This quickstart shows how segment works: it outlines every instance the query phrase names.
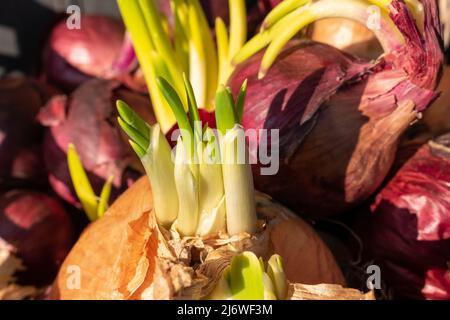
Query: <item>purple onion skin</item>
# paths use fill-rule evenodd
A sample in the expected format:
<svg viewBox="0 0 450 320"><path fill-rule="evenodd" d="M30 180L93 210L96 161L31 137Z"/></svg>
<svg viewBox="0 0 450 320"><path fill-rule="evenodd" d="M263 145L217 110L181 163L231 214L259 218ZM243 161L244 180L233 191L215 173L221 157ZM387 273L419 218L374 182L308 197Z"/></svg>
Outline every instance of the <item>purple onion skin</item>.
<svg viewBox="0 0 450 320"><path fill-rule="evenodd" d="M67 29L66 20L63 20L54 28L50 37L50 50L62 57L71 65L88 75L103 78L107 78L111 76L112 69L122 47L125 29L122 23L118 20L109 17L84 15L80 18L82 28L73 30Z"/></svg>
<svg viewBox="0 0 450 320"><path fill-rule="evenodd" d="M278 5L283 0L257 0L258 4L261 8L264 8L265 10L269 10L269 11Z"/></svg>
<svg viewBox="0 0 450 320"><path fill-rule="evenodd" d="M229 22L229 7L228 0L199 0L206 16L210 26L214 26L216 17L220 17L228 26Z"/></svg>
<svg viewBox="0 0 450 320"><path fill-rule="evenodd" d="M102 80L90 80L81 86L69 96L60 95L53 98L39 114L39 119L43 125L47 126L44 143L44 159L49 175L49 181L56 193L69 203L80 206L74 192L67 164L67 151L69 143L74 143L80 156L83 165L87 172L95 192L99 194L104 183L110 175L114 175L113 189L111 197L111 202L126 188L141 175L134 168L141 168L139 161L130 147L124 135L117 122L117 113L115 105L117 99L122 99L128 103L151 124L155 122L151 109L149 98L129 91L120 87L118 82Z"/></svg>
<svg viewBox="0 0 450 320"><path fill-rule="evenodd" d="M86 81L93 78L111 79L122 75L117 75L118 67L125 68L122 61L117 61L123 59L124 39L125 30L123 24L118 20L110 17L90 15L81 15L81 29L69 30L66 25L66 19L62 19L54 28L48 40L49 44L44 57L44 63L45 75L48 81L56 85L66 92L70 92ZM122 62L120 66L117 63Z"/></svg>
<svg viewBox="0 0 450 320"><path fill-rule="evenodd" d="M17 256L22 260L25 270L18 272L17 276L20 283L38 286L47 285L52 282L60 266L71 247L74 241L73 232L69 216L58 201L46 195L37 192L20 190L12 190L0 196L0 237L15 248Z"/></svg>
<svg viewBox="0 0 450 320"><path fill-rule="evenodd" d="M229 23L229 0L200 0L200 2L204 11L210 26L214 27L216 18L219 17L224 21L227 26ZM247 23L247 27L251 33L258 24L259 24L272 7L270 4L263 3L259 0L247 0L246 3L247 16L248 20Z"/></svg>
<svg viewBox="0 0 450 320"><path fill-rule="evenodd" d="M64 92L69 93L73 91L83 83L89 80L93 79L93 77L83 73L78 70L74 67L70 65L67 61L54 51L50 51L47 55L45 65L46 72L45 77L48 82L53 84L57 86Z"/></svg>
<svg viewBox="0 0 450 320"><path fill-rule="evenodd" d="M345 212L370 197L382 183L392 165L399 140L402 134L416 118L437 96L435 91L440 75L443 59L436 7L434 1L423 1L427 18L424 37L421 36L403 2L393 1L391 16L407 40L405 45L376 62L363 62L330 47L312 42L297 44L293 43L283 52L264 79L256 80L262 54L258 54L238 67L229 81L235 95L244 79L248 78L248 91L244 111L243 124L246 129L280 129L280 171L274 176L264 176L260 174L260 165L255 165L253 169L256 187L297 211L316 216L328 216Z"/></svg>
<svg viewBox="0 0 450 320"><path fill-rule="evenodd" d="M450 134L439 138L436 142L442 144L425 144L418 151L397 173L394 177L380 192L371 208L372 214L372 231L369 240L369 246L376 263L380 265L383 279L391 290L395 298L431 299L450 299L450 272L447 265L450 251L450 171L450 149L445 150L442 146L450 147Z"/></svg>
<svg viewBox="0 0 450 320"><path fill-rule="evenodd" d="M215 20L218 16L224 21L226 25L229 25L229 0L200 0L200 3L204 11L206 17L213 33L214 33ZM271 9L271 5L264 4L258 0L246 0L247 20L247 30L249 35L253 35L257 31L260 24L266 15ZM162 11L171 16L170 10L167 10L168 5L162 5ZM170 2L165 0L160 0L160 3L165 1Z"/></svg>
<svg viewBox="0 0 450 320"><path fill-rule="evenodd" d="M55 91L51 88L37 81L25 78L10 77L6 77L0 80L0 190L24 186L35 186L37 187L46 185L46 175L42 165L42 161L41 144L43 136L43 129L35 119L40 109Z"/></svg>

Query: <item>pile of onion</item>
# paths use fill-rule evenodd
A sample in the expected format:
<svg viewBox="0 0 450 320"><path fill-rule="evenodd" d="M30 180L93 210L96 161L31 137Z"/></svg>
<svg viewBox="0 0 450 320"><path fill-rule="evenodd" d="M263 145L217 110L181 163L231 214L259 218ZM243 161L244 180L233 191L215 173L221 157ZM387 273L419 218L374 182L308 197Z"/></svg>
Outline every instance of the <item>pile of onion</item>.
<svg viewBox="0 0 450 320"><path fill-rule="evenodd" d="M450 299L450 268L448 264L450 257L450 143L450 135L446 134L422 146L417 152L397 173L394 177L382 190L371 207L372 229L368 239L369 248L377 264L381 267L383 280L394 298L424 299Z"/></svg>
<svg viewBox="0 0 450 320"><path fill-rule="evenodd" d="M132 92L120 86L120 82L94 79L84 83L69 96L63 95L54 96L41 111L38 116L40 123L48 127L44 139L44 160L48 173L49 182L59 196L70 203L80 206L73 188L67 163L67 153L70 142L74 144L79 152L83 166L88 173L95 192L99 195L101 189L105 182L110 176L114 176L112 195L112 199L116 198L121 192L140 176L138 161L129 147L116 122L117 113L114 107L114 101L119 98L133 105L138 113L151 124L155 121L151 110L151 106L147 96Z"/></svg>
<svg viewBox="0 0 450 320"><path fill-rule="evenodd" d="M0 240L6 244L17 258L21 260L24 269L14 274L19 283L39 287L50 284L53 280L61 264L72 246L74 240L74 233L70 219L62 205L55 199L39 192L23 190L12 190L0 195Z"/></svg>
<svg viewBox="0 0 450 320"><path fill-rule="evenodd" d="M27 186L41 186L46 184L46 177L45 173L42 169L41 141L43 136L43 129L35 119L40 109L50 97L54 90L43 84L33 80L21 77L10 76L0 79L0 188L2 190L14 187Z"/></svg>
<svg viewBox="0 0 450 320"><path fill-rule="evenodd" d="M443 59L443 55L437 4L432 0L411 0L409 4L395 0L380 7L380 28L373 31L386 53L374 61L362 60L330 46L307 40L290 40L312 23L325 18L336 17L352 19L364 24L370 17L369 7L380 2L373 0L365 2L347 0L285 1L276 6L265 18L257 35L247 41L247 15L244 1L230 1L230 22L228 30L222 19L216 19L216 41L210 37L206 16L197 6L189 2L192 10L176 9L181 21L196 21L196 25L178 23L172 31L181 36L173 38L164 28L165 17L158 13L154 3L145 4L148 15L139 14L139 8L132 10L124 4L121 10L125 23L133 41L148 87L156 117L164 133L170 132L175 123L173 113L161 100L155 86L155 76L168 76L178 92L183 92L181 74L187 74L192 83L200 106L208 111L214 110L213 97L219 84L227 83L236 96L244 80L248 78L248 94L244 109L243 124L246 129L269 129L269 139L279 137L279 144L275 140L273 158L280 156L280 168L274 176L260 175L262 164L254 165L255 181L257 188L298 212L319 216L327 216L345 212L369 198L378 188L391 168L399 140L404 132L437 97L436 87L439 81ZM259 145L259 137L251 137L251 146ZM278 130L271 137L271 129ZM300 194L298 186L303 186Z"/></svg>
<svg viewBox="0 0 450 320"><path fill-rule="evenodd" d="M364 62L326 45L306 41L300 42L291 41L278 56L277 60L273 60L274 51L280 48L279 38L274 38L274 46L269 41L269 49L250 58L241 63L234 72L229 82L235 94L242 80L248 79L248 97L246 101L243 123L244 127L258 129L279 129L280 170L276 176L262 176L258 174L262 165L254 166L255 184L259 189L299 212L323 216L345 212L373 194L386 176L393 162L399 139L403 133L437 97L435 89L439 81L443 59L438 11L435 1L421 0L424 14L424 26L416 26L416 21L403 1L393 0L389 6L389 16L400 31L405 42L397 41L386 21L376 36L383 41L387 52L375 62ZM317 8L321 5L341 11L344 4L326 0L317 2ZM254 42L241 50L248 56ZM266 41L262 33L259 40Z"/></svg>
<svg viewBox="0 0 450 320"><path fill-rule="evenodd" d="M217 82L227 79L237 100L239 120L233 119L233 124L241 124L248 129L279 129L280 170L276 176L260 176L260 165L254 166L254 178L258 188L301 213L317 216L334 214L345 211L366 199L379 187L391 168L399 141L404 132L437 97L436 89L443 60L437 7L435 1L425 0L417 3L423 7L424 19L416 19L403 1L393 0L386 9L390 12L382 20L381 31L375 32L387 53L374 62L363 61L329 46L309 41L287 41L313 17L334 16L336 10L346 18L355 12L345 10L351 8L359 13L358 20L364 20L368 15L362 2L346 0L322 0L293 13L275 32L269 33L267 20L256 39L245 44L245 9L242 1L230 1L234 6L229 34L222 20L216 23L218 56L214 55L215 48L204 15L195 3L190 3L190 10L177 12L193 24L174 27L182 36L173 42L165 31L155 4L151 1L135 3L125 0L119 0L119 5L132 38L146 78L155 111L163 133L167 133L176 120L188 128L195 118L193 113L187 118L184 111L191 111L193 96L205 110L214 110L214 95L217 91ZM266 260L274 252L282 255L286 263L286 273L289 281L309 284L326 283L345 284L341 273L330 251L308 224L268 197L257 193L255 198L257 221L255 232L218 233L200 237L194 231L187 236L176 228L186 226L177 220L182 218L191 225L198 222L185 217L198 214L196 175L190 166L180 166L185 174L174 175L184 183L173 186L178 195L168 200L169 192L160 192L163 185L166 191L172 176L162 169L170 167L170 161L164 161L164 168L154 164L155 153L148 154L150 142L162 146L159 128L145 126L132 114L121 115L122 127L130 137L133 148L139 156L151 180L152 190L146 180L140 181L115 202L103 218L90 225L70 254L60 271L53 293L55 297L65 298L116 299L147 299L202 298L208 295L235 254L244 251L252 251ZM67 268L72 265L80 266L81 286L80 290L70 290L66 284L73 279ZM180 199L180 210L165 226L159 216L173 213L159 209L177 204ZM158 92L158 75L172 80L171 92L175 95ZM248 99L241 98L244 79L248 79ZM241 212L244 216L246 206L230 205L230 212ZM253 191L253 184L236 184L240 191ZM189 42L189 51L176 51ZM183 133L176 147L183 148ZM194 88L186 86L186 76L190 79ZM268 49L262 54L255 53L267 45ZM228 97L228 105L234 104L234 97ZM159 179L151 179L155 172ZM224 89L221 94L232 94Z"/></svg>
<svg viewBox="0 0 450 320"><path fill-rule="evenodd" d="M136 57L129 37L120 21L111 17L95 15L81 15L80 20L81 24L80 29L69 29L67 25L67 19L63 19L54 27L48 41L48 48L44 58L45 75L49 81L70 92L87 80L94 78L119 80L132 89L139 92L146 92L146 88L142 73L137 67ZM228 0L202 0L201 3L210 24L213 25L216 17L221 17L227 22L229 13ZM169 1L163 0L157 0L158 9L164 13L173 24ZM254 6L248 22L253 25L252 30L260 22L262 15L257 6Z"/></svg>
<svg viewBox="0 0 450 320"><path fill-rule="evenodd" d="M181 134L177 141L175 160L172 159L171 149L158 124L149 125L122 101L118 102L119 124L129 137L131 145L141 160L148 177L137 182L114 203L102 218L90 225L82 235L62 266L53 289L53 298L69 299L205 299L214 291L226 269L237 254L249 250L265 261L275 253L283 257L285 277L293 284L290 298L320 298L335 293L332 297L343 299L371 299L374 295L343 288L345 280L331 252L309 224L265 195L255 192L249 163L237 161L238 138L243 132L239 116L246 90L244 84L238 99L234 100L229 89L221 87L216 94L216 120L221 137L216 135L206 126L198 126L198 108L191 84L183 77L191 115L185 115L183 102L170 84L163 78L157 78L158 88L176 115ZM68 269L75 264L79 270L74 274ZM77 290L72 290L68 284L77 284ZM221 162L213 161L219 153ZM243 152L249 152L246 145Z"/></svg>

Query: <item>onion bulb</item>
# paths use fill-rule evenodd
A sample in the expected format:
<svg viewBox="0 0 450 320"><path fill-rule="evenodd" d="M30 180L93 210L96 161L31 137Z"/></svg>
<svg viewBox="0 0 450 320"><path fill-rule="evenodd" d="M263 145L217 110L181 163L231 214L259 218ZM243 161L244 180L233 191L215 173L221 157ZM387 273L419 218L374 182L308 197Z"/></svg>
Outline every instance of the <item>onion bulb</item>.
<svg viewBox="0 0 450 320"><path fill-rule="evenodd" d="M10 246L21 261L25 270L20 271L15 275L20 283L38 286L48 285L54 279L59 267L72 246L74 239L74 233L70 219L66 212L60 203L52 197L34 191L14 190L0 195L0 239Z"/></svg>
<svg viewBox="0 0 450 320"><path fill-rule="evenodd" d="M368 243L376 263L380 265L387 286L396 298L423 299L450 299L450 273L448 264L450 248L450 135L447 134L422 146L417 152L397 173L394 177L382 190L371 207L373 223Z"/></svg>
<svg viewBox="0 0 450 320"><path fill-rule="evenodd" d="M49 47L46 53L44 64L47 77L52 82L59 85L63 88L72 90L91 77L96 77L108 79L113 77L114 67L119 57L122 48L125 30L120 21L112 18L100 16L82 15L80 19L81 24L79 29L69 29L65 18L55 26L49 38Z"/></svg>
<svg viewBox="0 0 450 320"><path fill-rule="evenodd" d="M280 170L275 176L260 175L261 164L254 166L255 186L297 211L316 215L327 216L347 211L373 194L386 176L394 160L398 142L403 133L437 97L435 90L438 84L443 61L443 57L437 7L434 1L423 1L425 17L424 34L419 31L405 4L400 1L393 1L390 6L390 16L406 41L396 40L396 32L386 25L388 37L382 41L393 47L382 58L374 62L363 62L328 46L308 41L298 42L290 41L275 61L272 52L278 48L279 38L274 38L265 52L258 53L237 66L229 82L235 94L244 79L248 79L248 95L244 109L243 124L246 129L258 129L279 130ZM251 46L267 39L260 33L258 40L248 42L241 51L240 58L247 56ZM326 7L335 1L317 1L317 8L332 9Z"/></svg>
<svg viewBox="0 0 450 320"><path fill-rule="evenodd" d="M131 92L121 87L118 82L102 80L90 80L81 86L69 96L59 95L52 98L39 115L40 122L48 128L45 134L44 151L44 160L48 173L48 178L52 187L62 198L70 203L80 206L75 195L69 173L66 154L70 143L75 145L80 154L81 161L88 174L96 194L100 194L101 189L105 182L110 176L114 176L113 188L111 198L114 199L120 192L141 175L135 168L140 168L138 161L127 144L125 137L119 129L115 121L116 112L113 104L116 98L120 98L134 105L137 112L143 116L148 122L153 123L154 119L148 97Z"/></svg>
<svg viewBox="0 0 450 320"><path fill-rule="evenodd" d="M104 79L120 79L131 86L136 86L133 81L132 72L136 66L136 60L133 48L130 40L126 33L124 28L120 21L110 17L91 15L81 15L80 20L81 24L79 29L68 29L66 19L58 23L53 29L48 41L49 45L44 57L45 74L49 81L56 84L66 91L72 91L84 82L94 77Z"/></svg>
<svg viewBox="0 0 450 320"><path fill-rule="evenodd" d="M276 274L295 283L313 284L324 283L343 285L345 281L333 255L310 226L287 209L273 202L270 197L254 192L250 163L240 161L242 155L248 154L244 133L240 124L246 91L245 81L235 101L229 88L221 86L216 93L216 108L215 113L218 132L217 136L207 127L201 126L198 107L192 86L184 74L183 79L188 102L189 116L185 114L185 107L179 95L166 79L158 77L156 81L160 92L175 114L180 131L174 160L171 154L171 149L158 124L150 126L126 104L120 100L117 105L119 115L118 122L130 139L130 144L141 160L149 179L139 181L115 202L102 219L96 221L80 239L63 266L54 290L55 296L64 299L76 299L82 295L91 299L202 299L214 292L213 296L219 296L215 289L227 267L232 264L230 273L234 273L232 258L244 251L250 251L266 260L275 253L285 261L285 269L281 271L281 263L274 261L268 276ZM91 273L92 268L102 270L96 279L78 290L66 290L67 274L64 270L73 263L80 267L78 277ZM99 256L94 237L109 235L112 239L105 239L108 245ZM285 298L286 289L278 278L279 296ZM249 253L255 262L259 259ZM248 274L254 278L259 276Z"/></svg>
<svg viewBox="0 0 450 320"><path fill-rule="evenodd" d="M344 285L345 281L330 251L310 226L287 209L277 204L270 198L262 194L255 195L259 220L258 232L254 237L244 233L230 238L224 234L220 237L192 238L179 239L176 233L157 226L153 208L150 186L146 178L141 178L112 205L103 218L90 225L82 235L62 266L53 288L52 298L67 299L170 299L176 298L197 299L207 296L214 288L224 268L228 265L235 254L244 251L251 251L260 256L268 258L275 252L284 258L284 270L289 281L312 285L323 283ZM81 269L81 290L69 290L66 285L69 275L67 268L71 265L78 265ZM96 277L88 276L95 271Z"/></svg>
<svg viewBox="0 0 450 320"><path fill-rule="evenodd" d="M43 136L43 129L35 120L35 118L41 108L55 91L51 88L35 80L19 77L8 76L0 79L0 189L5 189L24 186L41 186L46 184L46 177L45 173L42 169L41 141Z"/></svg>

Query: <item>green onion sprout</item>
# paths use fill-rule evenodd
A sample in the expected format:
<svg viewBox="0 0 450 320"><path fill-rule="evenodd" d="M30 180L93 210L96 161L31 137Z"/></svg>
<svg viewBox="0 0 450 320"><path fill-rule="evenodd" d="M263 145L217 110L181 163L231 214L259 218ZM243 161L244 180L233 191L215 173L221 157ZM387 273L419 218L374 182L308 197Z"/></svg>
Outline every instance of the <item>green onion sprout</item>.
<svg viewBox="0 0 450 320"><path fill-rule="evenodd" d="M231 62L232 58L243 46L247 37L245 0L229 0L230 14L230 29L229 34L223 20L217 19L216 24L218 39L216 46L210 32L208 22L199 0L170 0L170 5L174 20L173 30L165 28L166 17L159 11L155 0L117 0L123 19L132 39L136 53L145 77L157 120L161 127L163 133L167 133L178 120L173 113L172 107L163 96L156 82L157 77L163 77L173 88L186 108L188 96L184 89L182 74L185 74L190 83L199 108L209 111L214 111L215 97L218 85L226 83L233 70Z"/></svg>
<svg viewBox="0 0 450 320"><path fill-rule="evenodd" d="M282 258L278 255L273 255L269 260L266 269L264 266L264 262L251 252L245 251L234 256L229 266L224 271L213 292L206 298L210 300L285 300L287 297L287 282L285 274L282 268ZM270 274L274 274L272 264L276 264L276 279ZM278 290L279 287L282 291Z"/></svg>
<svg viewBox="0 0 450 320"><path fill-rule="evenodd" d="M201 124L198 109L198 103L193 93L193 88L189 80L183 76L184 89L187 99L187 107L168 80L157 77L156 82L162 96L171 107L181 132L176 145L175 161L172 160L170 147L158 124L151 126L146 123L124 102L118 101L117 106L119 114L118 122L125 133L129 136L131 145L140 158L148 176L153 190L154 208L157 219L162 226L175 229L183 236L205 236L222 232L232 235L244 232L252 235L256 230L256 213L253 180L250 165L245 161L248 153L244 132L239 120L246 94L246 83L244 83L235 102L230 90L221 86L216 95L216 118L220 133L216 134L212 129ZM189 115L183 111L189 109Z"/></svg>
<svg viewBox="0 0 450 320"><path fill-rule="evenodd" d="M89 180L86 172L84 169L79 156L74 145L75 144L69 144L67 159L69 171L76 194L86 214L90 221L95 221L103 216L108 207L108 204L110 196L114 177L110 176L105 183L101 191L100 197L96 196L96 195Z"/></svg>
<svg viewBox="0 0 450 320"><path fill-rule="evenodd" d="M154 208L157 219L160 224L166 227L170 226L176 220L178 213L178 197L174 193L175 189L174 167L171 150L170 146L162 133L159 125L150 126L125 103L118 100L117 105L119 116L118 120L121 127L130 138L129 142L139 157L150 181L152 187Z"/></svg>

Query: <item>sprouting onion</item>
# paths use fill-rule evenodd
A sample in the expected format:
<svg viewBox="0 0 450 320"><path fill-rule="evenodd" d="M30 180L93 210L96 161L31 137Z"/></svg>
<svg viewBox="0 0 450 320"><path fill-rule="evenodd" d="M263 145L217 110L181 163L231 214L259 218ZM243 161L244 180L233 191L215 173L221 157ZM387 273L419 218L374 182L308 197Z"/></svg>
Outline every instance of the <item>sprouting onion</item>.
<svg viewBox="0 0 450 320"><path fill-rule="evenodd" d="M95 193L89 181L87 174L82 165L81 161L74 145L70 144L68 149L67 158L69 170L74 188L84 210L90 221L94 221L102 217L108 208L108 204L112 188L113 176L110 176L106 181L102 189L99 198Z"/></svg>
<svg viewBox="0 0 450 320"><path fill-rule="evenodd" d="M265 21L265 29L248 41L238 53L233 57L233 64L238 64L250 58L252 55L266 47L267 48L263 57L258 77L263 78L288 41L290 40L303 29L310 24L318 20L326 18L348 18L366 24L369 18L371 5L380 5L380 1L340 0L341 1L327 0L321 0L311 3L310 1L296 2L298 6L294 11L291 6L286 10L279 9L279 6L274 8L271 14L268 15L269 21ZM392 51L399 47L403 42L403 38L389 16L387 10L380 10L380 27L373 30L375 35L386 52Z"/></svg>
<svg viewBox="0 0 450 320"><path fill-rule="evenodd" d="M281 300L285 298L287 294L287 289L286 276L284 270L282 257L278 255L273 255L268 261L267 269L267 273L270 278L272 283L274 287L274 291L278 299Z"/></svg>
<svg viewBox="0 0 450 320"><path fill-rule="evenodd" d="M285 0L272 10L266 17L262 25L260 32L247 42L239 52L233 57L233 65L243 62L259 51L267 47L266 51L261 62L258 78L263 78L289 40L310 24L318 20L326 18L344 18L351 19L366 25L372 13L371 6L376 6L380 8L379 25L372 30L386 53L398 48L404 43L404 39L390 17L389 12L392 0L342 0L338 1L332 0L305 1L297 0ZM405 0L415 19L419 29L423 30L424 15L422 3L418 0Z"/></svg>
<svg viewBox="0 0 450 320"><path fill-rule="evenodd" d="M159 125L149 126L123 102L119 101L117 105L119 112L119 124L128 135L133 148L141 159L152 186L155 212L158 222L165 227L172 227L183 236L205 236L223 231L231 235L242 233L254 234L256 227L256 214L253 181L250 165L246 159L248 152L243 129L239 123L238 113L242 114L243 103L246 93L246 83L244 83L235 102L230 90L222 86L216 94L216 120L220 131L217 135L211 128L203 127L199 120L198 106L191 84L187 77L183 77L188 106L186 106L176 91L166 79L160 78L156 80L160 92L172 109L181 132L176 145L175 163L173 163L168 142L161 131ZM189 117L183 110L190 110ZM167 195L172 195L171 199L167 201Z"/></svg>
<svg viewBox="0 0 450 320"><path fill-rule="evenodd" d="M273 255L269 260L266 269L262 260L258 258L253 252L245 251L233 257L230 265L224 271L221 278L213 291L207 298L210 300L283 300L287 298L287 282L282 265L282 258L278 255ZM276 273L276 277L272 276Z"/></svg>
<svg viewBox="0 0 450 320"><path fill-rule="evenodd" d="M389 16L392 0L316 0L284 0L266 16L259 33L247 42L246 35L246 9L244 0L229 0L230 14L230 24L228 31L221 17L215 21L216 46L209 31L207 20L198 0L170 0L174 23L167 28L167 17L157 10L154 0L118 0L120 10L133 42L146 79L156 116L163 132L167 133L173 126L177 120L171 107L161 95L155 80L158 76L165 78L179 96L183 104L187 109L187 98L181 75L185 73L192 84L193 91L199 107L209 111L213 111L215 94L220 85L227 83L234 70L235 66L247 60L257 52L267 47L259 71L259 78L264 77L288 41L310 24L320 19L329 18L348 18L366 25L372 13L371 6L380 7L380 27L372 30L386 52L400 48L404 43L403 37ZM423 6L419 0L405 0L416 20L419 30L423 28L424 15Z"/></svg>
<svg viewBox="0 0 450 320"><path fill-rule="evenodd" d="M248 156L247 152L241 152L248 149L241 144L245 143L245 137L243 128L239 124L240 121L238 113L242 114L242 103L245 99L246 85L245 81L238 97L238 105L234 102L233 97L229 89L222 86L219 89L216 96L216 120L218 129L223 138L221 142L223 179L226 198L227 212L227 224L228 232L232 234L243 232L253 233L256 226L256 214L245 214L251 212L256 212L254 201L246 200L254 198L254 189L251 169L249 165Z"/></svg>
<svg viewBox="0 0 450 320"><path fill-rule="evenodd" d="M162 226L170 226L174 221L178 214L178 199L175 194L169 202L167 196L173 194L175 189L174 166L170 147L158 124L151 127L126 104L122 101L117 101L117 107L119 114L118 120L120 125L130 138L129 142L134 150L140 158L152 186L155 215Z"/></svg>

